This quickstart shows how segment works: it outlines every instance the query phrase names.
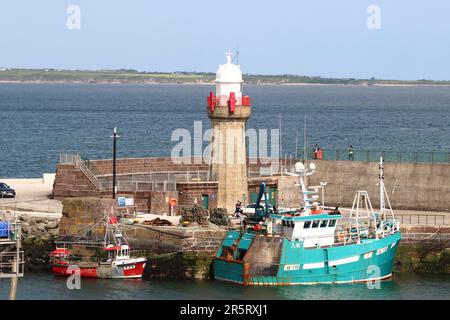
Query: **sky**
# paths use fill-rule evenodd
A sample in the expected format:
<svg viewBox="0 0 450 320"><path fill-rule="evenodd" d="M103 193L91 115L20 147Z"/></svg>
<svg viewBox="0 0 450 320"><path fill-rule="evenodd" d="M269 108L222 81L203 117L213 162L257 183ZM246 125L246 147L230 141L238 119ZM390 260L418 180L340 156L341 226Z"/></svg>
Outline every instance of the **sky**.
<svg viewBox="0 0 450 320"><path fill-rule="evenodd" d="M179 0L130 0L126 1L110 0L16 0L0 2L0 67L81 69L135 69L141 71L190 71L215 72L218 64L225 62L224 51L239 51L241 68L244 73L259 74L292 74L328 77L392 79L414 80L419 79L450 80L450 1L446 0L307 0L238 0L222 1L200 0L183 1ZM67 11L72 4L79 8L79 29L74 27L74 11ZM374 5L379 9L378 14L367 9Z"/></svg>

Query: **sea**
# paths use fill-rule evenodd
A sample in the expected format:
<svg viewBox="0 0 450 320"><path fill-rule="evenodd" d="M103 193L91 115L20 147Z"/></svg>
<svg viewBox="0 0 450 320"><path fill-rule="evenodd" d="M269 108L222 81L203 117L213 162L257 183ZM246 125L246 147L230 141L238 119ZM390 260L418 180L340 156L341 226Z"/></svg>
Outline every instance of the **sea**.
<svg viewBox="0 0 450 320"><path fill-rule="evenodd" d="M54 172L61 153L78 153L85 159L112 158L112 131L116 126L120 137L117 146L118 157L138 157L169 156L179 140L176 129L187 130L194 138L194 126L201 127L203 133L210 128L210 121L206 114L206 99L210 91L214 91L214 85L150 84L91 84L1 83L0 91L0 178L39 178L44 173ZM316 144L323 149L344 150L351 144L355 150L389 151L450 152L450 87L424 86L397 87L365 86L322 86L246 85L243 92L252 98L252 115L247 124L247 129L255 129L258 134L266 129L270 140L270 129L280 130L281 140L281 153L283 157L293 156L306 145L310 149Z"/></svg>
<svg viewBox="0 0 450 320"><path fill-rule="evenodd" d="M206 98L214 89L214 85L150 84L89 84L1 83L0 88L0 178L37 178L48 172L54 172L61 153L78 153L85 159L112 158L112 131L116 126L120 137L118 142L118 157L140 157L169 156L178 140L172 138L177 129L188 130L194 137L194 127L200 124L203 132L211 127L206 114ZM293 155L306 144L308 148L316 144L325 149L345 149L351 144L355 150L438 152L450 152L450 87L424 86L397 87L379 86L318 86L246 85L243 91L252 98L252 114L246 129L265 130L277 129L281 131L281 147L283 156ZM50 272L29 272L19 280L17 299L286 299L450 299L450 276L440 275L395 274L392 280L382 282L379 288L368 288L366 284L329 285L284 287L243 287L217 281L183 281L82 279L80 291L67 289L66 279L53 276ZM8 298L9 280L0 279L0 299Z"/></svg>
<svg viewBox="0 0 450 320"><path fill-rule="evenodd" d="M450 300L450 275L419 275L415 274L401 275L397 274L390 280L381 281L378 285L369 286L364 283L329 285L331 284L272 287L247 287L219 281L209 280L156 280L134 279L121 280L113 279L96 279L82 278L78 289L74 288L73 282L69 281L72 285L67 286L68 278L53 275L49 272L27 272L23 278L19 279L16 299L22 300L95 300L130 300L134 299L145 300L212 300L216 299L225 300L322 300L326 299L337 300L414 300L418 299L423 300ZM9 280L0 279L0 299L7 299L9 291Z"/></svg>

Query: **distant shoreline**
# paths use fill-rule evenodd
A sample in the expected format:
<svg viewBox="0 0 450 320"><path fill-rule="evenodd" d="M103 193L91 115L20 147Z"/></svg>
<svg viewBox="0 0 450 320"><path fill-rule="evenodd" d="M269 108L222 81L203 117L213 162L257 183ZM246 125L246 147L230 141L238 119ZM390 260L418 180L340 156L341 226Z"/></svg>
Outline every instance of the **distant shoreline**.
<svg viewBox="0 0 450 320"><path fill-rule="evenodd" d="M141 72L130 69L92 71L86 70L35 69L0 68L0 83L81 83L104 84L176 84L199 85L215 85L215 73L197 72ZM257 85L304 86L390 86L400 87L423 86L450 86L450 81L439 81L423 79L417 80L367 79L343 78L323 78L319 76L284 75L269 75L243 74L243 79L246 84Z"/></svg>
<svg viewBox="0 0 450 320"><path fill-rule="evenodd" d="M109 84L113 85L128 84L157 85L215 85L215 82L182 82L170 81L166 82L148 81L85 81L79 80L75 81L69 80L58 81L46 80L0 80L0 84ZM261 83L247 82L243 82L248 85L267 86L322 86L357 87L450 87L450 83L436 84L432 83L428 84L418 83L404 84L406 83L386 83L360 84L326 83L306 83L308 82L288 83L265 82Z"/></svg>

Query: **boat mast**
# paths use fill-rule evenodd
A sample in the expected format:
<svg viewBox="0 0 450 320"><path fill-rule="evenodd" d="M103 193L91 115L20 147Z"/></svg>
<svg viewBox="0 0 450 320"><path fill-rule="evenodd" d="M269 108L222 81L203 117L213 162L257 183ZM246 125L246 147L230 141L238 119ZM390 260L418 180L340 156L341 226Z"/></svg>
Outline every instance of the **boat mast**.
<svg viewBox="0 0 450 320"><path fill-rule="evenodd" d="M380 165L379 163L380 171L379 175L380 195L380 212L383 216L383 220L387 222L387 214L390 214L390 219L393 219L395 222L395 217L386 188L384 182L384 164L383 159L384 158L380 157Z"/></svg>
<svg viewBox="0 0 450 320"><path fill-rule="evenodd" d="M106 210L105 208L106 222L105 232L104 241L104 247L106 247L107 243L108 229L109 219L109 215Z"/></svg>
<svg viewBox="0 0 450 320"><path fill-rule="evenodd" d="M307 190L305 180L304 182L304 177L310 176L310 175L314 174L316 167L314 163L311 163L308 170L302 162L297 162L294 166L294 171L289 172L285 169L285 174L290 176L294 176L298 177L298 183L295 185L300 187L300 191L299 195L300 201L304 203L304 209L306 214L309 215L311 214L312 200L307 196L315 193L315 192Z"/></svg>
<svg viewBox="0 0 450 320"><path fill-rule="evenodd" d="M385 209L385 198L384 200L385 190L384 183L383 160L382 156L380 157L379 168L379 182L380 202L380 213L383 220L386 220Z"/></svg>

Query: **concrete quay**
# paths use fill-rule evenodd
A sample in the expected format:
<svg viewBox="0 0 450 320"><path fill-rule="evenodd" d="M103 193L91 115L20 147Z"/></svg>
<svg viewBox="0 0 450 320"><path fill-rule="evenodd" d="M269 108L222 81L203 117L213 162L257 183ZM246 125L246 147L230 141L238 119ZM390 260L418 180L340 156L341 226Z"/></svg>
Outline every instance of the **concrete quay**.
<svg viewBox="0 0 450 320"><path fill-rule="evenodd" d="M62 209L62 202L51 198L55 176L55 174L44 174L42 179L0 179L0 181L10 185L16 192L16 198L0 198L0 209L14 211L20 211L28 214L39 215L46 215L54 217L61 217Z"/></svg>
<svg viewBox="0 0 450 320"><path fill-rule="evenodd" d="M15 189L17 194L16 198L0 198L0 210L13 212L17 212L18 214L38 217L39 216L45 216L51 218L61 218L63 205L61 200L52 199L54 174L41 179L0 179ZM394 209L395 216L399 218L402 225L450 225L450 211L412 210L404 210ZM162 212L152 212L152 214L144 215L147 220L157 217L173 220L172 222L176 222L177 218L162 215ZM351 209L350 207L339 208L344 215L348 215ZM327 198L330 196L326 193Z"/></svg>

